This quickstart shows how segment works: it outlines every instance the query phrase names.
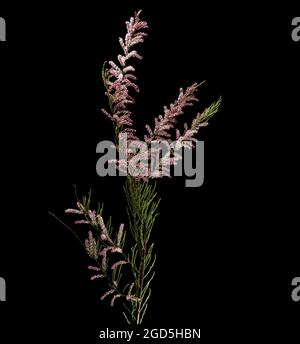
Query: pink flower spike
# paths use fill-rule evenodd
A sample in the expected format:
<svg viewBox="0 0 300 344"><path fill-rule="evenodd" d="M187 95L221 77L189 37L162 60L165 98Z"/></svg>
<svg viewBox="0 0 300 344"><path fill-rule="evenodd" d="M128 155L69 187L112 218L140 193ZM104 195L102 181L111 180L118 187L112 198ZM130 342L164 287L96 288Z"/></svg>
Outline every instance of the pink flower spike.
<svg viewBox="0 0 300 344"><path fill-rule="evenodd" d="M123 234L124 228L124 224L120 224L120 225L117 237L117 243L118 247L120 245Z"/></svg>
<svg viewBox="0 0 300 344"><path fill-rule="evenodd" d="M115 270L117 267L128 263L127 261L121 260L123 261L119 261L113 264L111 268L113 270Z"/></svg>
<svg viewBox="0 0 300 344"><path fill-rule="evenodd" d="M85 220L78 220L73 222L76 224L90 224L89 221Z"/></svg>
<svg viewBox="0 0 300 344"><path fill-rule="evenodd" d="M97 267L93 266L88 266L88 269L94 271L101 271L101 269Z"/></svg>
<svg viewBox="0 0 300 344"><path fill-rule="evenodd" d="M104 113L110 120L113 120L113 118L111 114L109 112L102 108L101 110L103 114Z"/></svg>
<svg viewBox="0 0 300 344"><path fill-rule="evenodd" d="M121 127L128 127L132 126L132 120L130 119L131 111L127 110L128 105L133 104L134 100L130 94L132 88L135 92L139 92L139 87L132 81L136 80L136 76L134 75L135 69L132 65L128 65L128 59L142 59L142 56L137 51L132 49L136 45L144 42L144 38L148 35L143 30L148 28L148 24L144 21L140 20L141 11L139 11L125 23L127 31L124 38L119 37L119 42L123 52L117 56L118 64L112 61L107 62L111 66L105 70L103 74L104 82L107 88L107 95L113 106L113 113L111 114L104 110L101 111L111 120Z"/></svg>
<svg viewBox="0 0 300 344"><path fill-rule="evenodd" d="M97 245L96 240L95 240L91 231L88 232L88 237L85 241L85 247L88 254L90 258L95 259L99 258L97 257Z"/></svg>
<svg viewBox="0 0 300 344"><path fill-rule="evenodd" d="M103 234L107 234L107 232L108 232L106 227L104 223L103 217L102 216L98 216L98 222L102 231Z"/></svg>
<svg viewBox="0 0 300 344"><path fill-rule="evenodd" d="M74 209L67 209L66 208L65 213L74 214L82 214L84 213L80 210Z"/></svg>
<svg viewBox="0 0 300 344"><path fill-rule="evenodd" d="M111 301L111 304L110 304L113 308L116 299L121 297L123 295L119 294L118 294L114 295L114 296Z"/></svg>
<svg viewBox="0 0 300 344"><path fill-rule="evenodd" d="M92 222L93 225L97 225L96 211L93 211L89 210L88 213L89 217Z"/></svg>
<svg viewBox="0 0 300 344"><path fill-rule="evenodd" d="M164 109L164 116L160 116L157 118L155 118L155 126L153 131L147 124L146 128L149 134L145 138L145 142L151 142L152 140L159 139L164 140L169 139L170 135L168 131L172 128L174 128L174 124L177 122L176 117L183 114L183 109L188 106L192 106L194 102L198 101L195 95L198 85L195 83L190 86L185 91L181 88L177 99L174 103L170 104L169 108L165 106Z"/></svg>
<svg viewBox="0 0 300 344"><path fill-rule="evenodd" d="M108 290L105 294L102 295L100 299L103 300L109 295L115 292L115 290L113 289Z"/></svg>
<svg viewBox="0 0 300 344"><path fill-rule="evenodd" d="M91 281L98 279L103 278L106 276L102 274L103 275L97 274L99 275L95 275L90 278Z"/></svg>

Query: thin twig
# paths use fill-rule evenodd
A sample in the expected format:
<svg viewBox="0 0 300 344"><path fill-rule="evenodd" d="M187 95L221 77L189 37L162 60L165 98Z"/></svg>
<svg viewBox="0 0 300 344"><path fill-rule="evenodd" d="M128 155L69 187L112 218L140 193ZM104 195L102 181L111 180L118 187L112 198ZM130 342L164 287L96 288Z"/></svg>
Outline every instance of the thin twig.
<svg viewBox="0 0 300 344"><path fill-rule="evenodd" d="M52 212L48 211L48 214L55 218L58 222L59 222L72 233L79 242L84 249L86 249L82 241L76 233L66 224L61 220L54 214Z"/></svg>

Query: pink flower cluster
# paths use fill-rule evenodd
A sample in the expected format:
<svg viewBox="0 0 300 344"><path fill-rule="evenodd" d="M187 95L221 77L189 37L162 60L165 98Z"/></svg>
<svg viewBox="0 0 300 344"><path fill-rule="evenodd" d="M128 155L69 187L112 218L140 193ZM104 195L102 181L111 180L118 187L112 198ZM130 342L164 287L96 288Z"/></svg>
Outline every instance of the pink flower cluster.
<svg viewBox="0 0 300 344"><path fill-rule="evenodd" d="M135 50L131 48L137 44L142 43L147 35L143 30L148 28L147 22L140 20L141 11L138 12L126 22L127 32L125 38L118 38L124 54L118 56L118 64L112 61L109 61L110 68L104 68L102 74L107 96L109 100L110 112L102 109L103 113L114 123L117 129L116 133L126 136L128 143L134 141L135 147L145 144L149 146L155 141L172 141L171 130L174 129L176 134L176 148L184 147L193 148L193 141L198 141L195 137L201 127L208 124L208 120L218 109L220 101L213 104L202 113L198 113L192 122L190 128L185 122L183 134L175 127L177 123L177 118L184 113L184 109L189 106L193 106L198 100L195 93L200 85L195 83L185 89L180 89L179 96L169 107L165 106L163 114L155 118L154 128L151 128L147 123L146 127L147 133L144 137L144 141L139 140L136 134L136 130L132 128L133 122L131 118L132 113L127 106L134 103L134 98L129 94L131 88L137 92L140 90L136 84L135 68L128 64L128 60L132 58L142 59L141 55ZM141 153L136 151L132 152L119 142L119 150L123 150L123 155L127 155L130 159L111 160L121 172L127 172L130 168L128 161L133 162L132 158L139 156L140 161L138 165L141 172L136 178L148 179L145 175L157 178L162 176L164 169L168 169L168 166L164 166L164 162L175 164L181 159L181 155L176 154L163 157L160 166L160 170L154 174L149 172L145 173L144 169L148 170L150 165L144 166L142 160L147 158L148 152Z"/></svg>
<svg viewBox="0 0 300 344"><path fill-rule="evenodd" d="M151 129L149 125L145 125L149 135L145 135L144 138L145 142L150 143L154 140L170 140L171 134L170 136L169 130L174 127L177 122L176 118L180 115L184 113L183 109L188 106L193 106L198 100L195 95L198 85L195 83L189 87L184 91L181 87L179 95L175 102L170 104L169 109L166 105L164 108L164 116L161 115L157 118L155 118L155 126L153 130Z"/></svg>
<svg viewBox="0 0 300 344"><path fill-rule="evenodd" d="M87 224L96 229L99 234L99 238L101 241L102 246L98 249L99 243L94 236L91 230L88 233L88 238L84 240L84 245L89 257L97 261L101 257L101 269L97 268L93 268L89 267L90 270L100 271L101 270L104 272L107 268L107 253L116 253L123 254L121 243L123 238L124 230L124 223L120 224L115 241L112 239L106 226L103 217L95 211L87 209L79 202L77 202L78 209L66 209L64 213L82 215L86 218L83 220L77 220L73 222L76 224ZM112 265L110 269L115 270L118 266L129 263L125 260L119 260ZM103 275L96 275L91 278L94 279L99 278Z"/></svg>
<svg viewBox="0 0 300 344"><path fill-rule="evenodd" d="M140 300L137 296L132 294L134 283L130 284L127 294L120 293L118 289L118 281L114 279L114 274L116 270L121 269L123 265L127 264L131 265L131 263L123 252L122 248L124 237L124 224L121 223L113 241L112 234L105 222L101 214L101 211L97 213L96 211L88 209L84 202L77 202L78 209L66 209L65 213L69 214L80 215L85 219L73 221L77 224L88 224L92 228L88 232L88 237L84 240L83 245L89 257L93 260L95 265L88 266L88 268L93 274L90 279L93 281L100 279L108 279L111 289L109 290L101 296L101 301L111 294L113 294L109 305L114 306L115 302L118 298L123 297L128 301L138 302ZM109 257L113 254L119 254L120 258L115 259L115 257Z"/></svg>
<svg viewBox="0 0 300 344"><path fill-rule="evenodd" d="M142 59L142 57L137 51L132 49L136 45L143 42L147 34L141 30L148 28L147 22L140 20L141 11L139 11L126 23L127 31L125 38L118 38L123 51L123 55L119 55L118 58L119 65L112 61L109 61L110 68L103 71L103 79L107 90L106 94L108 97L110 105L110 112L109 112L102 108L102 112L106 115L119 127L125 126L130 127L132 126L132 120L130 117L132 113L127 107L130 104L134 104L134 98L129 94L129 90L132 89L139 93L139 88L135 82L136 76L134 75L135 69L132 65L128 64L128 60L133 58ZM135 139L135 130L131 128L122 129Z"/></svg>

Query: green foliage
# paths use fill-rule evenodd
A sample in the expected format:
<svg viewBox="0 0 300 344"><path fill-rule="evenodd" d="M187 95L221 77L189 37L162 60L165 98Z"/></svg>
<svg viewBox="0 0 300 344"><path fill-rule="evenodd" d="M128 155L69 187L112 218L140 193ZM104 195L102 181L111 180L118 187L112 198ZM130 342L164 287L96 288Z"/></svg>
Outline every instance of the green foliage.
<svg viewBox="0 0 300 344"><path fill-rule="evenodd" d="M124 188L128 207L127 210L131 232L135 242L134 246L131 249L131 253L129 259L131 264L134 277L134 284L137 298L137 302L132 302L129 310L129 314L124 314L127 321L138 324L142 323L145 314L148 306L148 302L151 294L150 284L155 274L154 268L156 257L153 253L154 243L149 243L153 226L158 215L157 210L160 200L157 196L156 187L156 183L153 184L135 179L129 176L126 181ZM131 322L129 319L131 316Z"/></svg>
<svg viewBox="0 0 300 344"><path fill-rule="evenodd" d="M198 130L201 125L203 126L208 124L208 122L218 111L221 105L222 100L221 96L217 101L212 103L208 108L206 108L202 114L197 116L193 121L191 129L194 130Z"/></svg>

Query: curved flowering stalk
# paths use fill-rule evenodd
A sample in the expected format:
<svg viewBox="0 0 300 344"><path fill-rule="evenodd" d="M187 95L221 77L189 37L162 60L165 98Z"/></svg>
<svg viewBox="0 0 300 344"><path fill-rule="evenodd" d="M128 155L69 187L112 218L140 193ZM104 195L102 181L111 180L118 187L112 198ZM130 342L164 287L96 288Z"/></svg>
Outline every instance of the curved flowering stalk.
<svg viewBox="0 0 300 344"><path fill-rule="evenodd" d="M110 305L114 307L115 301L119 298L123 300L123 305L125 309L123 314L128 323L139 324L141 323L147 309L149 299L151 294L150 283L154 276L153 268L157 257L152 255L154 244L149 244L151 232L157 215L156 211L160 201L156 196L156 186L145 183L141 183L137 180L128 178L125 188L131 232L134 239L134 243L131 247L129 255L126 255L124 249L126 234L124 230L124 223L120 225L117 233L114 233L110 219L106 224L102 216L103 206L99 204L98 211L90 210L90 205L91 193L88 197L84 197L82 202L77 201L77 209L66 209L64 213L78 215L82 218L73 222L77 225L87 225L89 228L87 238L83 241L76 235L77 238L85 249L88 255L93 262L88 268L92 273L91 280L104 279L107 281L109 288L101 297L102 301L110 296ZM122 269L125 265L129 267L131 273L122 279ZM128 276L130 276L131 282L128 282Z"/></svg>
<svg viewBox="0 0 300 344"><path fill-rule="evenodd" d="M221 104L221 96L219 100L213 103L201 113L198 113L193 120L190 129L187 123L184 123L184 131L181 136L179 128L176 128L176 140L171 152L167 151L161 158L159 168L156 173L146 173L151 178L159 178L165 175L168 175L169 169L169 165L176 165L182 158L182 154L177 154L181 147L185 147L190 149L193 148L193 142L199 141L195 137L200 128L208 125L208 121L218 110ZM175 102L170 104L169 109L166 105L164 108L164 116L161 115L155 119L155 126L153 131L148 124L145 126L148 133L144 137L145 142L149 145L155 141L165 141L172 142L170 130L174 128L177 123L177 117L184 114L184 108L191 106L200 100L195 95L199 86L201 86L204 82L197 84L195 83L188 87L185 91L181 88L180 89L179 95ZM166 171L167 169L167 173L163 173Z"/></svg>
<svg viewBox="0 0 300 344"><path fill-rule="evenodd" d="M71 214L75 214L83 219L73 221L77 225L87 225L89 229L87 238L83 241L76 235L90 258L94 263L87 268L92 272L91 280L104 279L107 281L109 288L101 297L101 301L109 297L111 298L110 305L114 306L116 300L123 297L123 302L128 302L126 308L130 310L139 299L133 292L134 283L126 283L122 278L122 269L124 265L129 265L134 275L138 272L138 268L132 263L131 258L125 254L124 249L126 234L124 230L124 224L120 224L118 231L114 234L110 219L106 224L102 216L103 206L100 204L97 211L88 209L90 208L91 193L88 197L84 197L82 202L77 201L77 209L66 209L64 213Z"/></svg>
<svg viewBox="0 0 300 344"><path fill-rule="evenodd" d="M134 98L129 94L131 89L139 93L139 88L135 82L136 78L134 74L135 68L127 62L134 58L138 59L142 59L142 58L133 47L138 44L144 42L144 38L148 35L141 30L148 28L147 22L140 20L141 11L138 12L126 22L127 32L125 38L118 38L123 51L123 55L118 55L118 64L112 61L109 61L110 68L107 68L107 63L104 63L102 71L102 76L104 84L106 88L106 94L109 100L110 112L102 108L102 112L116 125L116 133L125 126L128 127L122 131L129 133L132 139L136 139L135 130L131 128L127 128L132 126L131 111L126 107L130 104L134 104Z"/></svg>
<svg viewBox="0 0 300 344"><path fill-rule="evenodd" d="M155 118L155 126L153 131L148 124L146 127L148 134L144 136L145 142L150 143L154 140L169 140L171 135L170 136L169 130L174 127L177 122L176 117L184 113L183 109L188 106L193 106L195 102L199 101L195 94L199 85L195 83L188 88L184 91L181 87L178 98L175 102L170 104L169 109L166 105L164 108L164 116L160 116L157 118Z"/></svg>

